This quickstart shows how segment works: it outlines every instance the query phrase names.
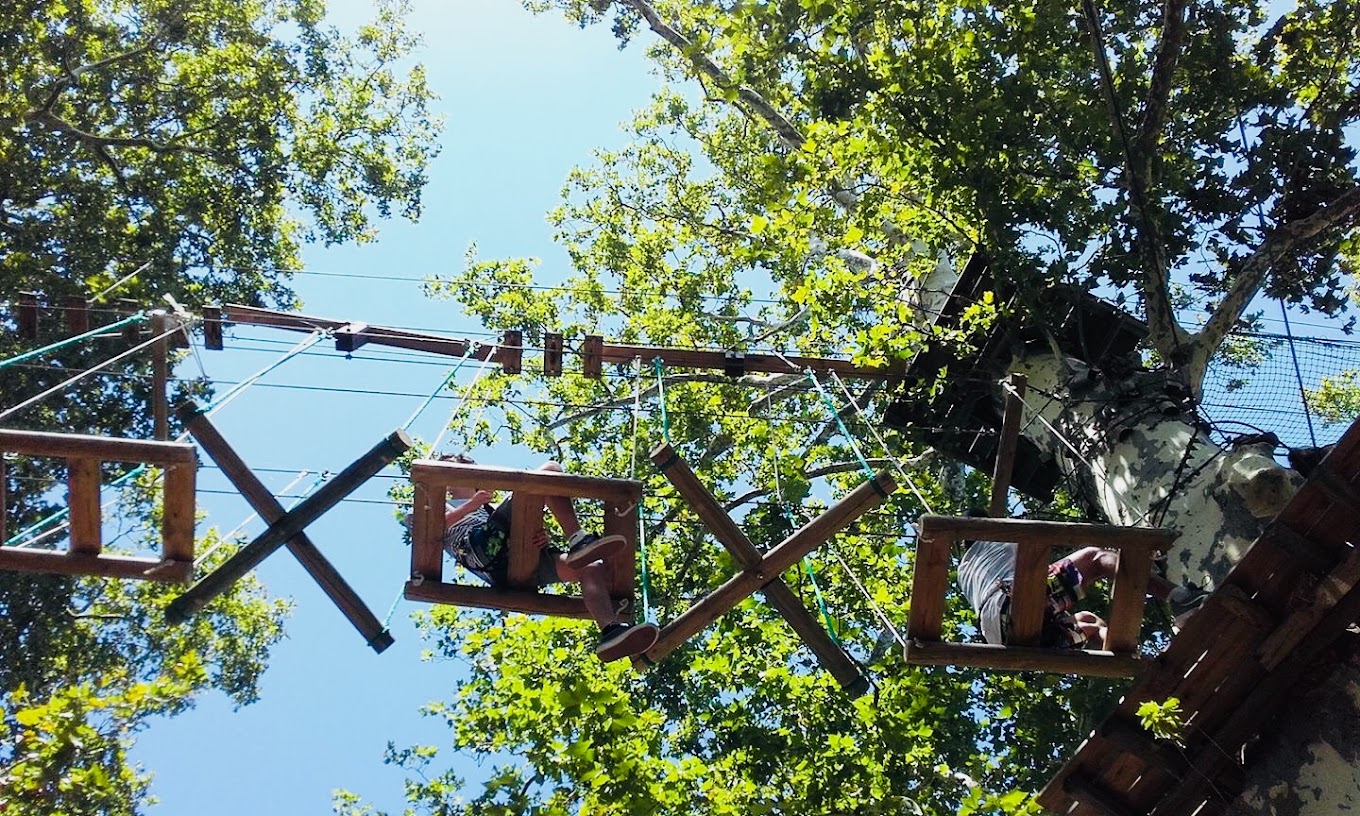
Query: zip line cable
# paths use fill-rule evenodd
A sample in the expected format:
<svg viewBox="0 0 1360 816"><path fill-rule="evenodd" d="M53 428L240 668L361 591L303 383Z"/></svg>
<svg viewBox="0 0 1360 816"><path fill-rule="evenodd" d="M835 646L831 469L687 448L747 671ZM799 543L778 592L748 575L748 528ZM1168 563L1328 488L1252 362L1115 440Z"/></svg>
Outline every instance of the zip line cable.
<svg viewBox="0 0 1360 816"><path fill-rule="evenodd" d="M6 360L0 361L0 369L21 363L27 360L74 345L89 339L109 335L125 326L146 321L148 317L145 312L139 312L118 321L48 345L43 347L19 354Z"/></svg>
<svg viewBox="0 0 1360 816"><path fill-rule="evenodd" d="M833 642L840 646L840 641L834 619L828 608L817 580L810 553L803 557L801 561L809 578L826 629ZM798 524L783 495L779 475L780 465L779 461L778 446L773 446L772 451L774 462L773 469L775 496L778 507L793 529L798 529Z"/></svg>

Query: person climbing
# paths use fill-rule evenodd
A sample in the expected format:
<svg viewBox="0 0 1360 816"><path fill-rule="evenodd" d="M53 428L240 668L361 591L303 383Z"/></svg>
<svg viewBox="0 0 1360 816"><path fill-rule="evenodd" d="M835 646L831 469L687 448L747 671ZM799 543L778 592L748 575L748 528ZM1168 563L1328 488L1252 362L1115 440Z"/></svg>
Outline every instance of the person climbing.
<svg viewBox="0 0 1360 816"><path fill-rule="evenodd" d="M1039 646L1049 648L1100 648L1105 639L1107 628L1104 620L1090 611L1072 611L1084 594L1086 585L1099 580L1113 578L1119 560L1115 552L1094 547L1084 547L1048 566L1047 600ZM958 566L958 584L977 614L983 637L990 644L1008 645L1011 641L1010 595L1014 576L1017 545L1013 543L978 540L964 543L967 547ZM1185 616L1202 604L1208 594L1198 588L1173 585L1163 577L1155 574L1149 577L1148 593L1157 599L1169 601L1174 616ZM986 515L972 510L968 515Z"/></svg>
<svg viewBox="0 0 1360 816"><path fill-rule="evenodd" d="M627 544L623 536L590 534L582 529L570 498L562 496L545 496L545 503L566 536L566 550L549 545L547 533L541 527L532 543L540 549L540 559L531 581L539 588L556 583L579 583L586 609L602 630L596 656L607 662L642 653L656 643L660 630L651 623L633 624L621 618L609 594L610 568L607 561ZM450 487L442 541L444 549L464 567L493 587L507 587L513 494L490 511L488 507L494 498L492 492L474 488ZM440 456L442 460L474 465L472 458L459 454ZM538 470L562 472L560 464L550 461L540 466Z"/></svg>

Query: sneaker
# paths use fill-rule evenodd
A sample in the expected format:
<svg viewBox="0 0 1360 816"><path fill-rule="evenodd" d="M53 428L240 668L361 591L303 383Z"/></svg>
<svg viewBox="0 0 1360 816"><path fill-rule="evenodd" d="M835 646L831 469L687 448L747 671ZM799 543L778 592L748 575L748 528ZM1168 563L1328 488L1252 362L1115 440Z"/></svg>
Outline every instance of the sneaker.
<svg viewBox="0 0 1360 816"><path fill-rule="evenodd" d="M604 663L639 654L648 650L655 644L659 636L659 627L649 623L634 625L626 623L616 623L603 628L596 652L597 657Z"/></svg>
<svg viewBox="0 0 1360 816"><path fill-rule="evenodd" d="M1175 586L1168 595L1167 599L1173 618L1179 620L1203 606L1203 605L1211 593L1191 584Z"/></svg>
<svg viewBox="0 0 1360 816"><path fill-rule="evenodd" d="M572 569L578 569L596 561L607 558L620 550L627 541L622 535L599 536L594 534L585 534L579 538L578 542L571 546L565 558L565 565Z"/></svg>

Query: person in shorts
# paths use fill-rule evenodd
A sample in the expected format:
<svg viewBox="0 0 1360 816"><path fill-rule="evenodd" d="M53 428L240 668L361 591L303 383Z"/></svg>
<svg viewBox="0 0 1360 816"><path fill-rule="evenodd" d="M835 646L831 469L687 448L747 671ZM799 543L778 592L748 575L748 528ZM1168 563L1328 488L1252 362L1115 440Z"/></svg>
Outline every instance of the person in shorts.
<svg viewBox="0 0 1360 816"><path fill-rule="evenodd" d="M651 623L634 624L620 617L609 593L610 566L605 562L626 544L624 537L616 535L601 536L583 531L570 498L562 496L546 496L545 503L566 536L566 549L549 546L547 534L541 528L534 543L540 550L540 559L532 580L537 588L557 583L579 583L586 608L602 630L596 653L602 661L610 661L646 652L656 641L660 631ZM494 497L490 491L471 488L451 487L445 516L444 549L464 567L495 588L508 586L509 548L513 495L492 509L488 509ZM458 455L440 458L465 464L475 463L469 457ZM549 461L538 469L561 472L560 464Z"/></svg>

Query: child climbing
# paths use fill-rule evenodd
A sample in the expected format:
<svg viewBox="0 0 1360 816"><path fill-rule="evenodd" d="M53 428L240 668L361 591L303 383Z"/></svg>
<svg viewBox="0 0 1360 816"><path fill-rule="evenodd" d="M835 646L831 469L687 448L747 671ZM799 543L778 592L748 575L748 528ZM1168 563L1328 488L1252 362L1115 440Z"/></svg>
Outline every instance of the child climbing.
<svg viewBox="0 0 1360 816"><path fill-rule="evenodd" d="M624 537L616 535L601 536L583 531L571 500L563 496L546 496L546 504L566 538L566 551L549 545L546 532L540 530L533 543L540 548L540 558L532 580L538 588L556 583L579 583L586 609L602 629L596 655L605 662L643 653L656 642L660 630L651 623L633 625L619 616L608 591L610 568L606 561L626 544ZM488 511L494 495L485 489L451 487L445 516L444 549L464 567L495 588L508 585L510 523L513 495ZM474 464L468 456L458 455L440 457L463 464ZM540 466L539 470L561 472L560 464L550 461Z"/></svg>

